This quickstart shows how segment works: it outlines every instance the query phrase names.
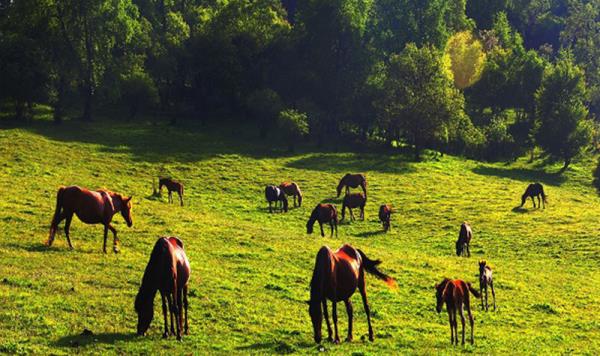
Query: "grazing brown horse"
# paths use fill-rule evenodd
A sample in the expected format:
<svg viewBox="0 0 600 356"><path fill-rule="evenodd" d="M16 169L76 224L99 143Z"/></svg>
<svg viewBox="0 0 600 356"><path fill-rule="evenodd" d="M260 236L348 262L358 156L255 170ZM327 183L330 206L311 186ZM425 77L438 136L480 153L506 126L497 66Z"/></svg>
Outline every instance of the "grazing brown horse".
<svg viewBox="0 0 600 356"><path fill-rule="evenodd" d="M278 203L282 203L282 211L287 212L288 210L288 201L285 193L280 188L270 185L265 188L265 197L269 205L269 212L272 213L272 203L275 202L277 207Z"/></svg>
<svg viewBox="0 0 600 356"><path fill-rule="evenodd" d="M367 183L366 178L364 174L352 174L348 173L341 179L337 187L337 198L341 195L342 190L345 186L346 190L346 194L350 194L350 187L354 188L361 187L364 193L365 197L367 196Z"/></svg>
<svg viewBox="0 0 600 356"><path fill-rule="evenodd" d="M436 308L437 312L440 313L444 303L446 304L451 332L451 344L458 344L458 333L456 316L457 312L460 312L462 327L462 343L464 346L465 340L465 322L464 309L468 310L467 311L471 328L471 345L474 341L474 333L473 329L474 323L473 317L471 311L469 290L476 298L480 297L479 293L473 288L471 284L460 280L451 280L445 277L444 280L435 286L437 303Z"/></svg>
<svg viewBox="0 0 600 356"><path fill-rule="evenodd" d="M154 299L156 292L160 291L162 302L162 308L164 320L164 329L163 338L168 338L169 332L167 318L167 305L170 314L171 334L176 336L180 341L182 329L184 334L188 335L188 282L191 270L189 262L185 253L182 241L176 237L161 237L155 244L143 276L141 285L135 300L135 309L138 315L137 334L143 336L148 329L153 318L154 308ZM183 312L185 308L185 328L182 327ZM175 316L175 323L172 321Z"/></svg>
<svg viewBox="0 0 600 356"><path fill-rule="evenodd" d="M371 324L370 313L365 286L365 271L386 282L390 287L394 286L394 280L381 272L376 267L381 261L369 259L362 251L346 244L334 253L329 247L324 246L318 251L310 285L309 313L312 321L315 342L319 344L322 339L322 321L324 316L326 322L328 334L328 340L336 343L340 341L337 324L337 302L344 301L348 316L348 334L346 341L352 341L352 328L353 310L350 298L358 287L361 296L367 317L368 324L369 340L373 342L373 332ZM335 338L332 338L332 332L327 309L327 300L332 301L332 311L335 334Z"/></svg>
<svg viewBox="0 0 600 356"><path fill-rule="evenodd" d="M390 229L391 225L391 215L393 211L390 205L386 204L380 206L379 213L379 220L382 222L385 233L386 232Z"/></svg>
<svg viewBox="0 0 600 356"><path fill-rule="evenodd" d="M341 221L345 220L345 211L347 207L349 209L351 221L353 221L354 217L352 209L355 208L360 208L360 219L364 221L364 208L366 204L366 197L361 193L353 193L349 194L346 194L343 200L342 213L342 217Z"/></svg>
<svg viewBox="0 0 600 356"><path fill-rule="evenodd" d="M294 207L296 207L296 200L298 200L297 206L300 207L302 202L302 193L300 189L298 184L294 182L284 182L279 185L279 188L288 196L293 196L294 202Z"/></svg>
<svg viewBox="0 0 600 356"><path fill-rule="evenodd" d="M490 288L492 293L493 299L493 303L494 311L496 310L495 289L494 291L493 281L492 270L485 260L481 260L479 263L479 273L480 289L482 308L488 311L488 285ZM485 306L483 299L483 292L485 289Z"/></svg>
<svg viewBox="0 0 600 356"><path fill-rule="evenodd" d="M538 209L541 205L542 202L544 210L547 199L547 197L544 191L543 186L539 183L533 183L528 186L526 190L522 196L522 202L520 207L523 207L528 197L530 197L532 201L534 208L536 208L536 204L534 198L537 197L538 201Z"/></svg>
<svg viewBox="0 0 600 356"><path fill-rule="evenodd" d="M184 188L183 184L177 181L170 178L159 178L159 193L162 193L162 187L165 186L168 192L168 202L173 204L172 192L177 192L179 197L181 207L184 205L183 200Z"/></svg>
<svg viewBox="0 0 600 356"><path fill-rule="evenodd" d="M461 256L465 254L470 258L470 250L469 248L472 237L472 231L470 226L467 222L463 222L460 229L459 236L456 242L456 255Z"/></svg>
<svg viewBox="0 0 600 356"><path fill-rule="evenodd" d="M323 226L324 223L329 223L331 227L331 238L335 229L336 238L337 236L337 232L338 216L337 211L335 206L331 204L318 204L313 210L309 219L307 223L307 233L312 234L315 221L318 221L320 226L321 232L321 236L324 237L324 233Z"/></svg>
<svg viewBox="0 0 600 356"><path fill-rule="evenodd" d="M118 253L118 243L117 232L111 224L112 218L119 211L129 227L133 225L131 212L132 208L131 197L125 197L120 194L104 190L93 191L75 186L70 186L66 187L60 187L57 193L56 206L55 212L52 220L49 237L46 243L49 247L52 245L59 225L62 220L66 220L64 229L69 247L73 249L70 238L69 231L73 215L76 214L81 221L88 224L104 224L104 237L103 250L106 254L106 247L108 230L112 231L114 237L113 242L113 251Z"/></svg>

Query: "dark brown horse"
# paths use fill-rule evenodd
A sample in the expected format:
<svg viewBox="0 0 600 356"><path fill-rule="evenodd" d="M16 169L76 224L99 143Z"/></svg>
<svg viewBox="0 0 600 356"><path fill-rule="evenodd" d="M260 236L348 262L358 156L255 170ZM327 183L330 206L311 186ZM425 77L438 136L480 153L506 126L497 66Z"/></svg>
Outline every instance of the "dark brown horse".
<svg viewBox="0 0 600 356"><path fill-rule="evenodd" d="M288 196L293 196L294 202L294 207L296 207L296 200L298 201L297 206L301 207L302 199L302 193L300 189L298 184L294 182L284 182L279 185L279 188Z"/></svg>
<svg viewBox="0 0 600 356"><path fill-rule="evenodd" d="M456 315L458 310L460 314L462 326L462 343L464 346L465 340L465 322L464 309L468 310L467 311L471 328L471 345L474 341L474 333L473 329L474 323L473 317L471 311L469 290L475 297L480 298L479 293L473 288L471 284L460 280L451 280L445 277L444 280L435 286L437 303L436 308L437 312L441 313L444 303L446 304L451 332L451 344L458 344L458 333Z"/></svg>
<svg viewBox="0 0 600 356"><path fill-rule="evenodd" d="M392 210L391 206L387 204L385 204L380 206L379 213L379 219L382 223L385 232L387 232L391 227L391 215L393 211Z"/></svg>
<svg viewBox="0 0 600 356"><path fill-rule="evenodd" d="M463 222L460 229L459 236L456 242L456 255L459 256L466 255L470 258L470 242L472 238L472 231L470 226L467 222Z"/></svg>
<svg viewBox="0 0 600 356"><path fill-rule="evenodd" d="M354 188L361 187L364 193L365 197L367 196L367 183L366 178L364 174L352 174L348 173L341 179L337 187L337 198L341 195L342 190L345 186L346 190L346 194L350 194L350 187Z"/></svg>
<svg viewBox="0 0 600 356"><path fill-rule="evenodd" d="M382 262L371 260L361 251L346 244L334 253L329 247L323 246L318 252L310 285L309 313L312 321L315 342L320 343L322 339L322 321L325 317L328 334L328 340L336 343L340 341L337 324L337 302L344 301L348 316L348 334L346 341L352 341L352 328L353 310L350 298L358 287L361 296L367 317L368 324L369 340L373 341L373 332L371 324L370 313L365 286L365 270L378 278L385 281L389 286L394 286L394 280L378 270L376 266ZM327 300L332 301L332 312L335 334L335 338L332 338L332 332L327 309Z"/></svg>
<svg viewBox="0 0 600 356"><path fill-rule="evenodd" d="M170 314L171 334L176 336L180 341L182 329L184 334L188 335L188 282L191 270L190 265L185 253L182 241L176 237L161 237L155 244L143 276L141 286L135 300L135 309L138 315L137 334L143 336L148 329L153 318L154 308L154 299L156 292L160 291L162 302L162 308L164 320L164 329L163 338L167 338L169 334L167 315L167 306ZM183 309L185 309L185 326L183 327ZM175 316L175 324L173 321Z"/></svg>
<svg viewBox="0 0 600 356"><path fill-rule="evenodd" d="M307 233L312 235L314 223L318 221L320 226L321 232L321 236L324 237L324 233L323 226L324 223L329 223L331 227L331 238L335 229L336 238L337 236L338 214L335 206L331 204L318 204L313 210L309 219L307 223Z"/></svg>
<svg viewBox="0 0 600 356"><path fill-rule="evenodd" d="M113 242L113 251L118 253L118 243L117 232L111 224L112 218L119 211L129 227L133 225L131 212L132 208L131 197L125 197L120 194L104 190L93 191L75 186L58 188L55 212L51 224L49 237L46 243L49 247L52 245L59 225L62 220L66 220L64 229L69 247L73 249L70 238L69 231L73 215L76 214L81 221L88 224L104 224L104 237L103 250L106 254L106 247L108 230L112 231L114 237Z"/></svg>
<svg viewBox="0 0 600 356"><path fill-rule="evenodd" d="M364 221L364 208L366 204L366 197L361 193L352 193L350 194L346 194L343 200L342 215L342 222L345 218L345 211L347 207L349 209L351 221L353 221L354 217L352 209L355 208L360 208L360 219Z"/></svg>
<svg viewBox="0 0 600 356"><path fill-rule="evenodd" d="M288 201L285 193L280 188L270 185L265 188L265 197L269 205L269 212L272 213L272 203L275 202L276 206L280 203L282 203L282 208L281 206L282 211L287 212L288 210Z"/></svg>
<svg viewBox="0 0 600 356"><path fill-rule="evenodd" d="M482 309L488 310L489 305L488 304L488 287L490 288L492 293L493 299L493 303L494 311L496 310L495 289L494 291L492 270L485 260L481 260L479 263L479 273L480 289ZM483 293L485 289L485 304L484 306Z"/></svg>
<svg viewBox="0 0 600 356"><path fill-rule="evenodd" d="M547 199L547 197L544 191L543 186L539 183L533 183L528 186L522 197L521 207L523 207L528 197L530 197L532 201L534 208L536 208L536 204L534 198L537 197L538 201L538 209L541 205L542 202L544 210Z"/></svg>
<svg viewBox="0 0 600 356"><path fill-rule="evenodd" d="M172 192L177 192L180 202L181 207L184 205L183 200L184 188L183 184L177 181L170 178L159 178L159 193L162 193L162 187L165 186L168 192L168 202L173 204Z"/></svg>

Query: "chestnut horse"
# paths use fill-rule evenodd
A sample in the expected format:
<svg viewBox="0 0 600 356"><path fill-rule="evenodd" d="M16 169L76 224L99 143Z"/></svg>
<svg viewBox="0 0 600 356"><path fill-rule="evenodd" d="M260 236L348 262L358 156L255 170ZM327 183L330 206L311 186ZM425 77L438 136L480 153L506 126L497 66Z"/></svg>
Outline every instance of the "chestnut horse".
<svg viewBox="0 0 600 356"><path fill-rule="evenodd" d="M318 221L320 226L321 232L321 236L324 237L323 223L329 223L331 227L331 237L333 237L333 233L335 228L335 233L337 238L337 232L338 216L337 211L335 206L331 204L318 204L313 210L309 219L307 223L307 233L312 234L315 221Z"/></svg>
<svg viewBox="0 0 600 356"><path fill-rule="evenodd" d="M460 229L459 236L456 242L456 255L461 256L465 254L470 258L470 250L469 248L472 237L472 231L470 226L467 222L463 222Z"/></svg>
<svg viewBox="0 0 600 356"><path fill-rule="evenodd" d="M353 193L349 194L346 194L343 200L342 213L342 217L341 221L345 220L345 211L347 207L349 209L351 221L353 221L354 217L352 209L355 208L360 208L360 219L364 221L364 208L366 204L366 197L361 193Z"/></svg>
<svg viewBox="0 0 600 356"><path fill-rule="evenodd" d="M346 188L346 194L350 194L350 187L354 188L361 187L364 193L365 197L367 196L367 183L366 178L364 174L353 174L347 173L340 181L337 187L337 197L339 198L341 192L344 187Z"/></svg>
<svg viewBox="0 0 600 356"><path fill-rule="evenodd" d="M522 208L529 196L532 201L534 208L536 208L536 204L534 198L537 197L538 201L538 209L541 205L542 202L545 210L546 199L547 197L544 191L543 186L539 183L533 183L528 186L526 190L522 196L522 202L520 206Z"/></svg>
<svg viewBox="0 0 600 356"><path fill-rule="evenodd" d="M298 184L294 182L284 182L279 185L279 188L288 196L293 196L294 202L294 207L296 207L296 200L297 198L298 202L297 206L300 207L302 202L302 193L300 189Z"/></svg>
<svg viewBox="0 0 600 356"><path fill-rule="evenodd" d="M265 197L269 205L269 212L272 213L272 203L275 202L277 208L278 202L282 202L282 211L287 212L288 210L288 201L286 196L284 192L279 188L272 185L270 185L265 188Z"/></svg>
<svg viewBox="0 0 600 356"><path fill-rule="evenodd" d="M489 307L488 302L488 285L490 288L492 293L493 299L493 303L494 311L496 310L495 289L494 291L493 281L492 270L485 260L479 260L479 273L480 289L482 309L488 310ZM484 306L483 293L485 289L485 304Z"/></svg>
<svg viewBox="0 0 600 356"><path fill-rule="evenodd" d="M343 301L346 307L348 318L348 333L346 341L352 341L352 328L353 310L350 298L358 287L367 317L368 324L369 340L373 341L373 332L371 324L370 313L365 286L365 271L386 282L390 287L394 286L394 280L381 272L376 267L381 261L371 260L360 250L346 244L334 253L328 246L324 246L318 251L310 285L309 313L312 321L315 342L319 344L322 339L322 321L324 316L326 322L329 340L339 344L340 339L338 334L337 317L337 302ZM332 312L335 334L335 339L332 338L332 332L327 309L327 300L332 301Z"/></svg>
<svg viewBox="0 0 600 356"><path fill-rule="evenodd" d="M181 207L184 205L183 200L184 187L182 183L179 182L170 178L159 178L159 193L162 193L162 187L165 186L168 192L168 202L173 204L172 192L177 192L179 197Z"/></svg>
<svg viewBox="0 0 600 356"><path fill-rule="evenodd" d="M70 238L69 231L73 215L74 213L83 222L89 224L98 224L100 223L104 225L104 237L103 250L106 254L106 247L108 230L112 231L114 237L113 242L113 251L118 253L118 241L116 229L111 224L112 218L119 211L129 227L133 225L131 212L132 210L131 197L125 197L120 194L104 190L92 191L76 186L70 186L66 187L60 187L57 193L56 206L55 212L52 220L49 237L46 243L49 247L52 245L59 225L62 220L66 220L64 229L69 247L73 249Z"/></svg>
<svg viewBox="0 0 600 356"><path fill-rule="evenodd" d="M437 302L436 311L440 314L444 303L446 304L451 332L451 344L458 344L458 333L456 315L457 311L460 312L462 327L462 343L464 346L465 340L465 322L464 309L468 310L467 311L471 328L471 345L474 341L474 333L473 329L474 323L473 317L471 311L469 290L476 298L480 297L479 293L473 288L471 284L460 280L452 280L446 278L439 284L435 284Z"/></svg>
<svg viewBox="0 0 600 356"><path fill-rule="evenodd" d="M167 338L169 334L167 315L167 305L170 313L171 334L176 335L178 340L181 340L181 333L183 328L184 334L188 335L188 282L191 271L189 262L184 250L183 242L178 237L161 237L155 244L143 276L141 285L135 300L135 309L138 315L137 334L143 336L148 329L153 318L154 310L154 299L156 292L160 291L162 302L162 308L164 320L164 329L163 338ZM183 312L185 308L185 328L182 327ZM175 325L172 321L175 316Z"/></svg>
<svg viewBox="0 0 600 356"><path fill-rule="evenodd" d="M391 215L393 211L392 210L391 206L387 204L385 204L380 206L379 213L379 219L382 223L385 232L386 232L390 229L391 225Z"/></svg>

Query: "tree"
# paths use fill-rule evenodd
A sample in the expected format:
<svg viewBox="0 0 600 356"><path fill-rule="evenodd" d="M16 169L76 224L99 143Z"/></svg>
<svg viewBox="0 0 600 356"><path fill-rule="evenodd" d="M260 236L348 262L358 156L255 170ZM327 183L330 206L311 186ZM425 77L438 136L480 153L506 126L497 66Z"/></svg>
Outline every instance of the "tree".
<svg viewBox="0 0 600 356"><path fill-rule="evenodd" d="M450 59L453 76L456 87L463 90L478 81L481 75L485 61L486 56L480 41L474 37L470 31L463 31L455 34L449 39L446 45L445 53Z"/></svg>
<svg viewBox="0 0 600 356"><path fill-rule="evenodd" d="M130 108L130 118L134 118L141 109L152 107L158 103L158 91L152 79L149 75L139 68L135 68L134 70L122 76L121 83L121 100Z"/></svg>
<svg viewBox="0 0 600 356"><path fill-rule="evenodd" d="M302 138L308 134L308 117L306 113L303 113L293 109L287 109L280 112L278 120L279 128L283 135L285 140L288 144L288 148L290 152L294 152L295 146Z"/></svg>
<svg viewBox="0 0 600 356"><path fill-rule="evenodd" d="M468 0L466 6L466 13L468 17L474 19L479 29L491 29L493 24L495 15L500 12L506 12L509 8L511 4L512 0Z"/></svg>
<svg viewBox="0 0 600 356"><path fill-rule="evenodd" d="M266 88L264 89L260 89L253 92L248 96L247 100L246 107L252 118L258 125L260 138L264 139L270 130L276 126L276 121L281 110L282 110L283 106L281 99L277 93L271 89Z"/></svg>
<svg viewBox="0 0 600 356"><path fill-rule="evenodd" d="M384 124L393 130L397 127L403 134L403 138L414 147L415 159L419 159L423 149L429 147L439 147L456 137L458 128L466 117L464 113L464 96L455 88L449 67L449 63L445 62L440 52L431 46L418 47L414 44L408 44L402 53L391 57L384 89L385 96L378 104L384 119Z"/></svg>
<svg viewBox="0 0 600 356"><path fill-rule="evenodd" d="M592 124L587 120L588 111L585 102L587 95L583 70L574 64L572 58L567 54L563 54L561 59L554 66L548 66L544 72L542 83L535 95L537 111L537 118L540 123L536 135L536 139L539 144L550 157L563 160L564 164L561 172L567 169L572 159L591 143Z"/></svg>

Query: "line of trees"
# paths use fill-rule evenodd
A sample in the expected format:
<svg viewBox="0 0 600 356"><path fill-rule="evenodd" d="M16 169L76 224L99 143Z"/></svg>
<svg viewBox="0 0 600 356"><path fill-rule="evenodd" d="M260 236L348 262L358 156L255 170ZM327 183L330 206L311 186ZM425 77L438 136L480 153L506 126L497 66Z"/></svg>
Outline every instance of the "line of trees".
<svg viewBox="0 0 600 356"><path fill-rule="evenodd" d="M379 142L412 146L416 159L426 149L470 155L486 159L512 159L540 148L548 157L564 162L564 168L595 139L596 116L600 107L600 0L545 1L471 0L105 0L0 0L0 103L11 107L18 121L30 115L34 102L51 105L57 123L74 111L82 120L92 120L97 109L118 106L130 117L158 111L175 119L183 117L204 121L225 114L253 124L262 138L273 135L285 138L291 150L307 134L322 145L331 140Z"/></svg>

